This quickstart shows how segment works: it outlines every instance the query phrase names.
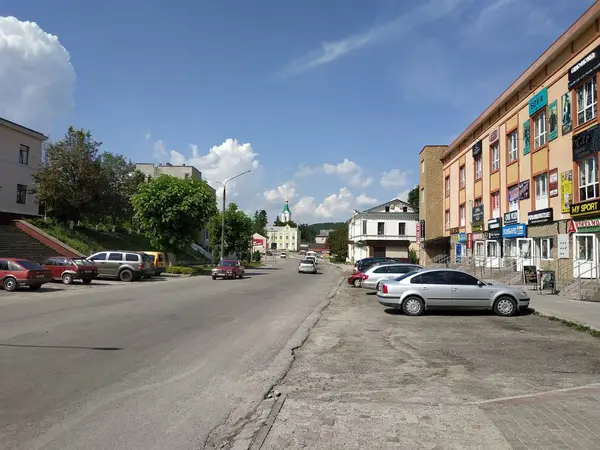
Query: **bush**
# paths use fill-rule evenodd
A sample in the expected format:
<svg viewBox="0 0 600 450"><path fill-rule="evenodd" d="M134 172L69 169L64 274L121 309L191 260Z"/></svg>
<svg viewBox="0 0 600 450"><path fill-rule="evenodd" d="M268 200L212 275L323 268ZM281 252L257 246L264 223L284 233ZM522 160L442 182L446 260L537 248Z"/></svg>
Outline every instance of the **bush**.
<svg viewBox="0 0 600 450"><path fill-rule="evenodd" d="M419 259L417 251L412 249L409 249L409 258L411 263L414 264L419 264Z"/></svg>
<svg viewBox="0 0 600 450"><path fill-rule="evenodd" d="M181 266L168 266L165 270L166 273L176 274L191 275L196 275L201 273L201 270L193 267Z"/></svg>
<svg viewBox="0 0 600 450"><path fill-rule="evenodd" d="M260 262L261 260L261 255L260 251L256 250L253 254L253 261L256 262Z"/></svg>

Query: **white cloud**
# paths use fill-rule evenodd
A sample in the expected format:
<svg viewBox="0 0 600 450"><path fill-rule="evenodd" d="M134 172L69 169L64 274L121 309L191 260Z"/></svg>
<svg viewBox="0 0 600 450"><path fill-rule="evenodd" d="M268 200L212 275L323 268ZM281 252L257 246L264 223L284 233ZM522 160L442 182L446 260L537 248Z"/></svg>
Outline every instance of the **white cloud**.
<svg viewBox="0 0 600 450"><path fill-rule="evenodd" d="M35 22L23 22L13 17L0 17L0 116L46 133L55 119L70 112L74 104L73 97L76 79L75 71L70 61L70 54L61 44L57 36L45 32Z"/></svg>
<svg viewBox="0 0 600 450"><path fill-rule="evenodd" d="M348 188L344 187L336 194L332 194L324 198L322 202L318 203L314 197L310 196L301 197L291 208L292 212L294 218L298 217L302 220L337 220L341 221L346 220L351 216L354 209L359 209L364 206L376 204L378 199L369 197L363 193L356 198Z"/></svg>
<svg viewBox="0 0 600 450"><path fill-rule="evenodd" d="M394 169L388 172L384 172L380 180L380 185L384 187L400 187L408 185L408 172L403 172L397 169Z"/></svg>
<svg viewBox="0 0 600 450"><path fill-rule="evenodd" d="M291 201L296 195L296 189L292 181L281 185L273 189L265 191L263 195L265 199L269 202L274 203L282 203L286 200Z"/></svg>
<svg viewBox="0 0 600 450"><path fill-rule="evenodd" d="M356 205L359 206L365 206L374 205L378 203L378 201L376 198L370 197L364 194L362 194L357 197L356 198Z"/></svg>
<svg viewBox="0 0 600 450"><path fill-rule="evenodd" d="M151 131L149 130L147 130L145 134L145 138L146 140L150 140L152 137Z"/></svg>
<svg viewBox="0 0 600 450"><path fill-rule="evenodd" d="M164 160L169 158L169 152L168 152L164 143L162 140L159 140L154 143L153 148L153 154L154 158L160 162L164 162L166 161Z"/></svg>
<svg viewBox="0 0 600 450"><path fill-rule="evenodd" d="M312 167L304 165L300 165L295 175L298 177L303 177L321 173L329 175L337 175L351 186L356 187L366 187L372 184L374 181L372 177L366 177L362 167L353 161L346 158L340 164L332 164L326 163L318 167Z"/></svg>
<svg viewBox="0 0 600 450"><path fill-rule="evenodd" d="M403 201L407 201L408 200L408 196L409 192L413 189L406 189L398 194L395 198L396 198Z"/></svg>

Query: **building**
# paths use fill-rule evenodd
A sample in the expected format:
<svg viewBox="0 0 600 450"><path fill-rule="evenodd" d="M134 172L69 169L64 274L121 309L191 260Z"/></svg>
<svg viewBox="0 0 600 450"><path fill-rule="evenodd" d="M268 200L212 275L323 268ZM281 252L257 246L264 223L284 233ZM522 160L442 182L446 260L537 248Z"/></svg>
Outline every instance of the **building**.
<svg viewBox="0 0 600 450"><path fill-rule="evenodd" d="M442 214L444 203L444 198L440 193L440 187L443 182L443 166L441 158L448 145L427 145L421 151L419 157L420 164L419 173L419 237L420 243L419 262L426 265L434 262L447 260L450 253L450 240L448 236L444 236L444 227Z"/></svg>
<svg viewBox="0 0 600 450"><path fill-rule="evenodd" d="M556 276L597 278L599 274L600 198L598 171L598 153L600 146L598 107L598 87L600 64L600 2L596 2L464 131L454 140L442 154L443 171L439 191L444 193L444 205L440 210L445 230L438 235L451 239L451 258L461 261L464 256L472 256L475 264L491 267L506 267L512 264L517 271L528 267L556 270Z"/></svg>
<svg viewBox="0 0 600 450"><path fill-rule="evenodd" d="M267 248L267 241L266 237L258 233L254 233L252 239L252 253L259 251L262 255L266 254Z"/></svg>
<svg viewBox="0 0 600 450"><path fill-rule="evenodd" d="M268 239L268 249L276 250L298 251L300 244L300 231L298 227L293 227L289 224L292 222L292 213L290 209L288 200L286 198L284 207L278 219L285 225L279 226L272 226L267 229Z"/></svg>
<svg viewBox="0 0 600 450"><path fill-rule="evenodd" d="M42 149L47 137L38 132L4 119L0 118L0 223L13 219L30 216L38 216L39 207L32 193L34 186L33 176L40 167L42 158Z"/></svg>
<svg viewBox="0 0 600 450"><path fill-rule="evenodd" d="M362 212L355 211L348 223L348 259L353 262L366 257L375 256L384 256L402 258L410 258L409 249L417 250L417 228L419 217L418 213L407 203L398 199L391 201Z"/></svg>
<svg viewBox="0 0 600 450"><path fill-rule="evenodd" d="M315 238L315 243L318 244L326 244L329 236L329 233L334 230L320 230L316 237Z"/></svg>

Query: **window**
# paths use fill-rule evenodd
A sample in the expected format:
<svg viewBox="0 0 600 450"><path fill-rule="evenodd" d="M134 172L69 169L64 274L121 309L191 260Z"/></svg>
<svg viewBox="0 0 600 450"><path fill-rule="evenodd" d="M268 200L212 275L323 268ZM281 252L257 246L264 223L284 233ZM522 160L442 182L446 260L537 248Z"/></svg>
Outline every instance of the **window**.
<svg viewBox="0 0 600 450"><path fill-rule="evenodd" d="M491 171L493 172L498 171L500 167L499 154L499 142L495 142L491 147Z"/></svg>
<svg viewBox="0 0 600 450"><path fill-rule="evenodd" d="M470 285L477 286L479 281L478 279L469 274L456 271L458 272L448 272L449 284L454 285Z"/></svg>
<svg viewBox="0 0 600 450"><path fill-rule="evenodd" d="M597 93L596 76L594 75L576 89L577 101L577 124L581 125L597 117Z"/></svg>
<svg viewBox="0 0 600 450"><path fill-rule="evenodd" d="M110 261L122 261L123 257L124 256L120 253L110 253L108 259Z"/></svg>
<svg viewBox="0 0 600 450"><path fill-rule="evenodd" d="M475 198L474 205L475 207L483 205L482 204L482 198L477 198L476 200Z"/></svg>
<svg viewBox="0 0 600 450"><path fill-rule="evenodd" d="M547 135L546 114L546 110L544 109L535 117L533 121L534 125L534 150L545 145L547 141Z"/></svg>
<svg viewBox="0 0 600 450"><path fill-rule="evenodd" d="M17 194L16 203L21 204L26 204L27 200L27 185L17 184Z"/></svg>
<svg viewBox="0 0 600 450"><path fill-rule="evenodd" d="M402 208L403 212L408 212L408 207L405 206Z"/></svg>
<svg viewBox="0 0 600 450"><path fill-rule="evenodd" d="M410 280L411 284L431 284L444 285L448 283L447 271L431 271L415 276Z"/></svg>
<svg viewBox="0 0 600 450"><path fill-rule="evenodd" d="M599 193L598 169L597 162L597 157L593 156L579 162L579 201L584 201L598 197Z"/></svg>
<svg viewBox="0 0 600 450"><path fill-rule="evenodd" d="M138 255L134 254L126 254L125 257L126 261L131 262L137 262L138 260ZM112 255L111 256L112 258Z"/></svg>
<svg viewBox="0 0 600 450"><path fill-rule="evenodd" d="M423 159L421 162L421 173L425 173L425 164Z"/></svg>
<svg viewBox="0 0 600 450"><path fill-rule="evenodd" d="M385 206L385 212L390 212L390 206Z"/></svg>
<svg viewBox="0 0 600 450"><path fill-rule="evenodd" d="M519 202L519 185L514 185L516 186L509 187L508 190L508 207L509 211L514 211L518 210Z"/></svg>
<svg viewBox="0 0 600 450"><path fill-rule="evenodd" d="M450 228L450 211L448 210L446 211L445 212L445 228L448 229Z"/></svg>
<svg viewBox="0 0 600 450"><path fill-rule="evenodd" d="M475 180L478 180L482 178L482 157L483 156L479 155L474 158L475 170Z"/></svg>
<svg viewBox="0 0 600 450"><path fill-rule="evenodd" d="M398 224L398 235L400 236L402 236L406 235L406 224L402 222Z"/></svg>
<svg viewBox="0 0 600 450"><path fill-rule="evenodd" d="M365 235L367 234L367 222L368 221L364 220L362 222L362 234Z"/></svg>
<svg viewBox="0 0 600 450"><path fill-rule="evenodd" d="M8 265L8 261L4 260L0 260L0 271L8 271L9 269Z"/></svg>
<svg viewBox="0 0 600 450"><path fill-rule="evenodd" d="M512 163L518 159L518 132L519 131L515 130L508 135L508 163Z"/></svg>
<svg viewBox="0 0 600 450"><path fill-rule="evenodd" d="M492 217L495 218L500 217L500 194L499 192L495 192L491 194L491 203Z"/></svg>
<svg viewBox="0 0 600 450"><path fill-rule="evenodd" d="M461 204L459 208L460 216L460 227L465 227L466 225L466 211L465 204Z"/></svg>
<svg viewBox="0 0 600 450"><path fill-rule="evenodd" d="M385 223L383 222L378 222L377 227L377 234L380 235L384 235L385 233Z"/></svg>
<svg viewBox="0 0 600 450"><path fill-rule="evenodd" d="M448 175L445 179L445 196L448 197L450 196L450 178Z"/></svg>
<svg viewBox="0 0 600 450"><path fill-rule="evenodd" d="M461 189L465 188L466 184L466 170L464 165L459 168L460 189L461 187Z"/></svg>
<svg viewBox="0 0 600 450"><path fill-rule="evenodd" d="M517 248L516 239L504 239L504 256L507 257L517 257Z"/></svg>
<svg viewBox="0 0 600 450"><path fill-rule="evenodd" d="M534 178L535 190L536 199L535 201L536 209L548 208L548 197L547 174L545 173Z"/></svg>
<svg viewBox="0 0 600 450"><path fill-rule="evenodd" d="M541 238L540 241L540 253L541 259L545 260L552 259L553 239L553 238L549 237L551 238Z"/></svg>
<svg viewBox="0 0 600 450"><path fill-rule="evenodd" d="M90 259L94 261L105 261L107 256L107 253L99 253L97 254L92 256Z"/></svg>
<svg viewBox="0 0 600 450"><path fill-rule="evenodd" d="M29 151L29 147L25 145L20 145L19 154L19 163L22 164L27 165L28 163Z"/></svg>

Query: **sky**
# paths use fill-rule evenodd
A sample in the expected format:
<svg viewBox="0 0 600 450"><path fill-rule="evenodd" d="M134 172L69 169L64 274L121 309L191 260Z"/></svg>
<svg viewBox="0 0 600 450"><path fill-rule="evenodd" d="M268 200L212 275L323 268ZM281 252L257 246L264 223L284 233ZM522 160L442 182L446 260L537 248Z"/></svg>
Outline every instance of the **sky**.
<svg viewBox="0 0 600 450"><path fill-rule="evenodd" d="M594 2L590 0L288 0L139 0L90 2L78 0L1 0L0 5L0 116L59 139L70 125L91 130L104 150L122 154L134 161L194 165L221 195L218 183L247 170L252 171L228 184L227 197L248 212L265 208L272 222L288 198L293 221L310 223L348 220L354 209L361 210L398 198L405 200L409 190L418 184L418 154L424 145L448 144L457 136Z"/></svg>

